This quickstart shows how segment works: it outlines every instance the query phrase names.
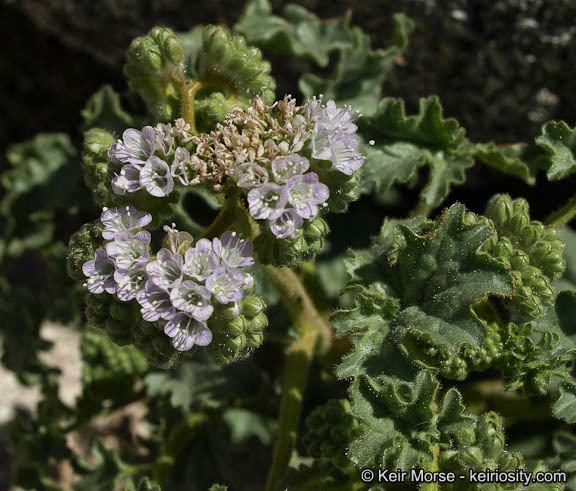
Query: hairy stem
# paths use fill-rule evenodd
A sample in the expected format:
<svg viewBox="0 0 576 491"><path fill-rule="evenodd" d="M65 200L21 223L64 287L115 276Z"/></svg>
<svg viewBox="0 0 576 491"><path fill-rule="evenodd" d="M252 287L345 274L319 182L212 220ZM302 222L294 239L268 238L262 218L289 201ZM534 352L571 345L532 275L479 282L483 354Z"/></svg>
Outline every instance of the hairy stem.
<svg viewBox="0 0 576 491"><path fill-rule="evenodd" d="M439 471L439 466L438 459L440 451L438 445L434 445L431 449L433 454L433 459L429 462L424 465L424 470L428 472L432 472L434 473ZM429 483L423 483L420 489L422 491L438 491L439 487L438 482L433 482Z"/></svg>
<svg viewBox="0 0 576 491"><path fill-rule="evenodd" d="M180 89L182 100L182 117L190 126L190 132L194 135L198 134L197 133L195 122L195 112L194 108L195 94L201 86L201 82L197 81L186 82L182 74L180 82Z"/></svg>
<svg viewBox="0 0 576 491"><path fill-rule="evenodd" d="M427 204L427 203L425 199L420 199L414 208L410 211L409 216L412 217L421 216L428 217L433 210L433 209L434 208Z"/></svg>
<svg viewBox="0 0 576 491"><path fill-rule="evenodd" d="M272 465L268 475L266 489L270 491L276 490L287 468L294 447L301 410L304 390L315 349L318 344L321 349L327 349L332 341L332 333L327 321L318 310L299 276L291 268L278 268L267 265L259 265L272 281L278 290L288 314L298 329L298 337L286 348L283 389L280 407L278 431L274 447ZM260 232L260 227L249 214L244 205L236 195L223 196L222 209L216 219L204 234L205 238L212 238L232 228L236 229L247 238L254 240Z"/></svg>
<svg viewBox="0 0 576 491"><path fill-rule="evenodd" d="M268 265L260 265L279 291L284 305L290 317L298 329L298 337L288 346L285 356L284 377L279 416L279 425L273 452L273 461L267 477L266 491L273 491L277 489L289 463L296 439L302 404L304 390L316 346L319 345L320 349L327 349L332 341L332 333L327 321L318 310L299 276L290 268L278 268ZM259 226L251 217L241 202L237 201L232 206L237 218L235 225L247 237L254 240L260 232Z"/></svg>
<svg viewBox="0 0 576 491"><path fill-rule="evenodd" d="M236 220L235 200L223 198L223 202L221 210L215 219L202 236L202 238L212 239L213 238L222 235L225 231L230 229Z"/></svg>
<svg viewBox="0 0 576 491"><path fill-rule="evenodd" d="M556 211L552 213L544 220L544 224L551 227L555 228L559 228L564 225L565 225L570 221L576 216L576 195L569 200L566 204Z"/></svg>
<svg viewBox="0 0 576 491"><path fill-rule="evenodd" d="M266 487L266 491L275 491L288 466L297 436L297 431L301 410L304 391L316 344L320 341L322 345L326 346L331 338L331 333L328 323L317 310L297 275L290 268L277 268L270 266L261 266L274 283L280 292L285 306L291 318L298 325L298 337L290 344L285 355L284 378L279 418L279 425L274 448L272 465L268 475Z"/></svg>

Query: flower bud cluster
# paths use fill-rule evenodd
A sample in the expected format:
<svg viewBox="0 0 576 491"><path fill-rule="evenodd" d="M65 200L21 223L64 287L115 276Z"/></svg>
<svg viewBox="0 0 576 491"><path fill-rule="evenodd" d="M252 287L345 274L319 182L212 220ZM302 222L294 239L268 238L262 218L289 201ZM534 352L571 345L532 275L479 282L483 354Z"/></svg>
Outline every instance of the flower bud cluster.
<svg viewBox="0 0 576 491"><path fill-rule="evenodd" d="M513 200L507 195L496 195L488 202L485 215L491 220L490 225L496 233L482 248L509 269L515 283L516 289L515 295L506 303L515 313L525 319L537 318L553 303L554 293L551 282L560 276L565 268L565 263L562 256L564 245L554 229L545 227L542 223L530 219L528 203L522 198Z"/></svg>
<svg viewBox="0 0 576 491"><path fill-rule="evenodd" d="M254 278L243 270L254 263L251 242L239 238L235 232L226 232L220 237L212 240L200 239L193 247L191 235L165 227L168 234L167 247L161 248L154 258L150 253L151 234L142 229L153 220L150 214L137 211L132 205L119 208L104 209L101 216L102 234L105 244L94 252L93 258L83 263L82 270L87 279L84 284L92 294L109 293L122 302L138 301L143 322L159 324L178 351L187 351L195 345L206 346L212 341L212 332L206 325L218 305L237 304L253 286Z"/></svg>

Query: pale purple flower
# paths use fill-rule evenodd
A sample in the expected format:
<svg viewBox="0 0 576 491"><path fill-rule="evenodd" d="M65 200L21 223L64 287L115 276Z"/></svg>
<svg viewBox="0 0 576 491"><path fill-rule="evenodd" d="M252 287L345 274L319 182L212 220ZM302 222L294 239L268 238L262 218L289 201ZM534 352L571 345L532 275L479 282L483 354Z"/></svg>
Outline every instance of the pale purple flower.
<svg viewBox="0 0 576 491"><path fill-rule="evenodd" d="M190 280L186 280L171 290L170 297L173 305L178 309L188 313L198 320L205 321L212 315L214 308L210 303L210 292L206 287L201 286Z"/></svg>
<svg viewBox="0 0 576 491"><path fill-rule="evenodd" d="M154 152L156 148L155 140L156 136L155 130L150 126L146 126L141 131L133 128L126 129L123 133L122 139L112 144L108 152L109 159L115 163L122 163L143 164Z"/></svg>
<svg viewBox="0 0 576 491"><path fill-rule="evenodd" d="M325 129L329 129L333 132L343 134L349 134L357 132L357 126L353 123L357 117L357 113L353 113L347 108L338 108L333 100L331 100L326 103L324 111L320 115L316 123Z"/></svg>
<svg viewBox="0 0 576 491"><path fill-rule="evenodd" d="M263 167L253 162L249 162L240 165L234 169L234 176L237 181L237 186L242 188L249 189L258 188L268 181L269 176L268 171Z"/></svg>
<svg viewBox="0 0 576 491"><path fill-rule="evenodd" d="M148 160L140 172L140 182L150 195L157 197L163 197L168 195L174 190L174 181L167 163L156 156L152 156Z"/></svg>
<svg viewBox="0 0 576 491"><path fill-rule="evenodd" d="M253 245L251 241L240 238L236 232L230 231L226 231L221 237L213 239L213 250L216 256L220 259L221 263L229 267L234 268L245 266L249 266L255 263L252 256L253 250Z"/></svg>
<svg viewBox="0 0 576 491"><path fill-rule="evenodd" d="M300 175L292 178L288 181L284 189L287 201L294 207L296 211L302 218L310 220L316 217L318 213L318 206L326 201L329 197L329 188L324 184L319 182L319 178L317 173L311 172L304 175Z"/></svg>
<svg viewBox="0 0 576 491"><path fill-rule="evenodd" d="M322 105L322 100L314 97L307 101L303 107L304 117L309 122L314 122L320 117L324 110L324 108Z"/></svg>
<svg viewBox="0 0 576 491"><path fill-rule="evenodd" d="M176 310L172 304L171 301L169 292L155 284L154 281L150 279L146 281L144 289L140 290L136 295L136 299L141 306L141 313L144 320L152 322L162 319L169 320L175 316Z"/></svg>
<svg viewBox="0 0 576 491"><path fill-rule="evenodd" d="M164 240L164 242L169 248L173 253L182 253L189 248L193 241L193 237L188 232L182 231L178 231L175 227L171 227L167 225L164 225L163 229L167 234Z"/></svg>
<svg viewBox="0 0 576 491"><path fill-rule="evenodd" d="M158 123L154 129L154 139L156 150L161 152L164 156L168 156L172 149L174 142L174 138L171 125L169 122L168 124Z"/></svg>
<svg viewBox="0 0 576 491"><path fill-rule="evenodd" d="M185 313L177 313L164 327L164 333L171 338L173 346L179 351L186 351L190 349L195 345L202 346L208 345L212 340L212 333L208 327L203 322L199 321L190 315Z"/></svg>
<svg viewBox="0 0 576 491"><path fill-rule="evenodd" d="M331 159L334 167L346 175L351 175L364 164L364 156L357 151L359 146L359 138L355 135L352 134L348 135L344 135L332 144L332 152Z"/></svg>
<svg viewBox="0 0 576 491"><path fill-rule="evenodd" d="M206 280L206 286L211 293L213 294L217 301L223 304L240 301L243 297L244 273L238 269L231 269L224 266L219 266L214 271Z"/></svg>
<svg viewBox="0 0 576 491"><path fill-rule="evenodd" d="M273 160L272 165L272 171L277 183L286 183L289 179L302 174L308 170L310 164L307 158L297 154L292 154L285 157L278 157Z"/></svg>
<svg viewBox="0 0 576 491"><path fill-rule="evenodd" d="M312 152L311 154L313 158L321 160L330 160L332 152L332 148L333 136L329 131L321 130L315 130L311 138L312 146Z"/></svg>
<svg viewBox="0 0 576 491"><path fill-rule="evenodd" d="M273 219L282 213L286 204L286 199L282 192L283 188L277 184L268 182L258 188L253 189L248 193L247 198L249 206L249 211L252 216L257 219Z"/></svg>
<svg viewBox="0 0 576 491"><path fill-rule="evenodd" d="M104 208L100 218L105 227L102 233L103 238L107 240L113 240L117 233L124 231L132 232L149 224L152 220L152 216L145 212L137 211L135 207L131 205L115 208Z"/></svg>
<svg viewBox="0 0 576 491"><path fill-rule="evenodd" d="M118 298L122 301L129 301L135 298L140 291L144 289L148 276L145 263L138 263L126 270L117 270L114 274L114 278L118 285L117 292L116 291Z"/></svg>
<svg viewBox="0 0 576 491"><path fill-rule="evenodd" d="M109 242L106 246L106 251L110 257L114 258L117 269L127 269L136 263L141 262L145 262L149 260L148 248L151 238L150 233L146 231L141 231L134 235L127 231L117 233L113 242Z"/></svg>
<svg viewBox="0 0 576 491"><path fill-rule="evenodd" d="M303 223L303 218L297 213L295 209L291 208L292 209L286 209L279 217L274 220L269 221L269 227L273 234L279 239L290 237L294 235L297 229L301 227Z"/></svg>
<svg viewBox="0 0 576 491"><path fill-rule="evenodd" d="M353 122L358 115L351 113L349 109L345 108L338 108L333 101L328 101L321 110L316 107L311 120L315 122L311 139L312 145L312 157L322 160L333 160L334 166L339 169L334 162L334 147L338 142L347 146L351 145L350 137L357 138L353 135L357 131L357 127ZM349 166L343 164L343 167L348 169Z"/></svg>
<svg viewBox="0 0 576 491"><path fill-rule="evenodd" d="M182 269L183 263L183 258L180 254L174 253L168 249L163 248L158 251L155 261L152 261L147 264L146 269L147 273L157 286L167 289L178 285L182 279L183 273Z"/></svg>
<svg viewBox="0 0 576 491"><path fill-rule="evenodd" d="M213 251L213 246L211 241L207 239L200 239L193 248L188 249L185 254L183 269L185 273L200 281L204 281L214 270L218 263L218 259Z"/></svg>
<svg viewBox="0 0 576 491"><path fill-rule="evenodd" d="M114 176L111 182L111 187L115 194L122 195L126 194L126 192L133 193L143 188L140 180L141 166L134 164L123 165L119 175Z"/></svg>
<svg viewBox="0 0 576 491"><path fill-rule="evenodd" d="M253 275L252 275L248 273L244 273L243 288L245 291L252 290L254 286L254 282L255 282Z"/></svg>
<svg viewBox="0 0 576 491"><path fill-rule="evenodd" d="M191 158L190 152L184 147L178 147L174 154L173 162L171 166L171 175L176 178L184 185L189 185L191 181L189 174L190 170Z"/></svg>
<svg viewBox="0 0 576 491"><path fill-rule="evenodd" d="M117 285L114 279L115 266L114 262L103 248L98 248L95 252L94 259L84 263L82 267L83 274L89 278L84 284L90 292L96 294L106 291L110 294L116 293Z"/></svg>

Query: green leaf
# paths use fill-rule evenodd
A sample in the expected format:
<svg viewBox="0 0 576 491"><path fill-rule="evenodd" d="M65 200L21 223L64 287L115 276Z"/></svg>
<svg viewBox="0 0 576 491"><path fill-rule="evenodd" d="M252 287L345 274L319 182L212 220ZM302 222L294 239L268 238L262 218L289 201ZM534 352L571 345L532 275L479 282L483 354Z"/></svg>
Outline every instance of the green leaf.
<svg viewBox="0 0 576 491"><path fill-rule="evenodd" d="M83 125L86 130L93 127L103 128L113 132L120 133L125 129L134 125L133 119L122 107L119 94L109 85L104 85L94 94L90 98L81 112L83 119Z"/></svg>
<svg viewBox="0 0 576 491"><path fill-rule="evenodd" d="M333 99L339 104L351 105L355 109L366 115L373 114L381 97L383 83L394 66L396 60L407 47L409 34L413 28L413 23L403 14L394 14L395 29L392 46L385 50L372 50L369 36L365 34L358 28L350 30L352 45L338 48L340 52L339 59L332 75L325 79L312 74L304 74L299 81L299 87L305 97L309 98L322 93L326 99Z"/></svg>
<svg viewBox="0 0 576 491"><path fill-rule="evenodd" d="M123 491L162 491L160 485L153 481L151 481L148 477L144 477L139 480L138 485L134 485L134 481L132 479L128 479L124 484Z"/></svg>
<svg viewBox="0 0 576 491"><path fill-rule="evenodd" d="M436 431L434 427L435 412L434 407L439 383L426 371L421 371L412 386L395 384L391 382L377 383L367 377L361 376L355 381L351 389L353 403L352 414L360 419L364 425L362 434L350 446L349 458L358 466L367 466L374 465L384 468L399 468L406 469L420 466L433 458L432 447Z"/></svg>
<svg viewBox="0 0 576 491"><path fill-rule="evenodd" d="M78 465L82 479L73 485L74 489L80 491L89 489L95 491L108 491L118 486L123 477L122 471L125 466L116 450L111 449L105 446L99 439L92 447L91 452L94 461L89 462L81 458Z"/></svg>
<svg viewBox="0 0 576 491"><path fill-rule="evenodd" d="M222 367L215 364L197 361L185 363L178 369L178 373L154 372L147 375L144 380L149 397L165 398L169 396L170 403L173 407L187 410L194 406L220 407L224 401L234 397L246 396L260 389L262 375L251 362L240 362L230 366Z"/></svg>
<svg viewBox="0 0 576 491"><path fill-rule="evenodd" d="M418 168L425 165L429 167L428 181L420 195L429 207L436 207L445 199L453 185L462 184L465 180L465 170L473 166L472 148L465 136L465 131L454 118L443 119L441 106L437 97L432 96L421 100L418 116L406 116L404 104L400 99L386 98L381 101L374 115L359 120L359 129L365 140L373 140L373 145L366 148L366 162L363 168L363 183L362 188L364 192L387 193L395 183L406 183L415 181Z"/></svg>
<svg viewBox="0 0 576 491"><path fill-rule="evenodd" d="M536 138L536 143L542 147L547 151L550 161L550 166L547 172L548 179L553 181L562 179L576 172L576 130L572 129L563 121L558 122L554 121L550 121L543 125L541 136Z"/></svg>
<svg viewBox="0 0 576 491"><path fill-rule="evenodd" d="M238 408L228 408L223 415L223 419L230 429L230 438L233 444L239 444L253 437L257 438L264 445L270 444L272 440L272 432L269 424L263 417L249 410Z"/></svg>
<svg viewBox="0 0 576 491"><path fill-rule="evenodd" d="M576 424L576 381L561 383L560 390L560 395L552 407L552 411L554 416L565 421L570 424Z"/></svg>
<svg viewBox="0 0 576 491"><path fill-rule="evenodd" d="M316 15L297 5L289 4L284 8L283 18L272 14L272 8L268 0L253 0L248 3L241 20L235 25L235 30L244 35L249 42L273 53L305 58L313 61L323 68L328 65L330 53L336 49L349 47L353 47L353 35L349 25L351 15L347 14L341 18L325 21L321 21Z"/></svg>
<svg viewBox="0 0 576 491"><path fill-rule="evenodd" d="M7 150L7 159L13 168L3 173L1 179L2 184L6 189L7 193L12 196L20 195L29 191L34 187L42 185L61 168L66 165L77 152L68 135L61 133L39 133L32 140L12 145Z"/></svg>
<svg viewBox="0 0 576 491"><path fill-rule="evenodd" d="M187 32L180 32L176 33L177 38L179 39L182 45L184 53L184 61L187 74L193 79L197 79L197 74L196 70L198 57L202 48L203 40L203 34L204 26L197 26Z"/></svg>
<svg viewBox="0 0 576 491"><path fill-rule="evenodd" d="M442 442L446 445L451 445L451 440L454 439L459 442L465 442L468 444L472 442L471 428L474 423L474 417L466 413L461 394L454 388L452 388L445 394L441 409L438 415L437 426L442 436Z"/></svg>
<svg viewBox="0 0 576 491"><path fill-rule="evenodd" d="M569 227L565 227L558 231L559 238L565 243L564 254L563 256L566 264L566 267L563 276L559 279L555 281L554 285L557 290L565 290L567 289L576 290L576 232Z"/></svg>
<svg viewBox="0 0 576 491"><path fill-rule="evenodd" d="M501 296L513 294L513 284L505 268L478 251L481 245L493 235L487 224L478 221L472 214L465 215L464 205L456 204L449 208L437 222L433 230L424 234L405 225L399 225L397 231L406 243L395 261L374 254L372 262L360 268L356 274L374 286L382 283L382 291L388 296L399 299L400 309L394 320L395 328L402 348L415 357L416 339L424 339L455 354L463 343L478 348L483 342L484 328L472 309L475 303L492 295Z"/></svg>
<svg viewBox="0 0 576 491"><path fill-rule="evenodd" d="M493 143L480 143L474 145L475 151L474 157L479 161L484 164L494 168L505 174L517 177L521 179L529 185L534 185L536 181L535 175L537 170L533 162L529 162L527 158L531 147L525 144L517 144L502 146L497 146Z"/></svg>

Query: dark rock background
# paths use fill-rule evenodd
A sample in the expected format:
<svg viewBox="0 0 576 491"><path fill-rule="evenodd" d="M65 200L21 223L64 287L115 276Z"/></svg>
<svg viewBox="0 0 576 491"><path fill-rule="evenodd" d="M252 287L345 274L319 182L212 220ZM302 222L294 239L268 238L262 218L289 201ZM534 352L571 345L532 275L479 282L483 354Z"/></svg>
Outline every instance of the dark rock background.
<svg viewBox="0 0 576 491"><path fill-rule="evenodd" d="M389 36L393 11L405 11L417 24L405 61L386 86L386 94L405 97L409 108L415 108L419 97L435 93L441 97L447 115L457 117L474 140L519 141L529 139L539 132L540 123L550 118L564 119L572 125L576 108L576 58L574 46L576 3L569 0L380 0L361 2L349 0L296 0L323 18L340 15L349 8L353 11L353 22L371 35L375 47L384 47ZM87 98L103 83L110 83L118 89L124 88L121 68L125 51L131 39L157 24L167 25L177 30L185 30L199 23L233 23L240 17L244 2L232 0L59 0L12 0L0 5L0 36L3 49L0 59L0 146L30 137L39 131L76 131L79 123L79 110ZM280 87L292 83L280 72ZM274 4L278 12L286 1L275 0Z"/></svg>

